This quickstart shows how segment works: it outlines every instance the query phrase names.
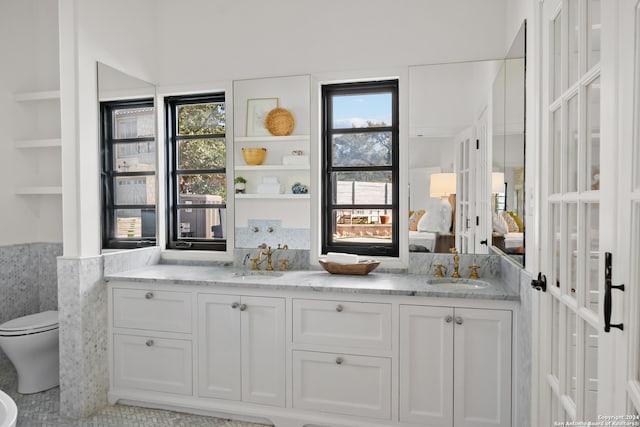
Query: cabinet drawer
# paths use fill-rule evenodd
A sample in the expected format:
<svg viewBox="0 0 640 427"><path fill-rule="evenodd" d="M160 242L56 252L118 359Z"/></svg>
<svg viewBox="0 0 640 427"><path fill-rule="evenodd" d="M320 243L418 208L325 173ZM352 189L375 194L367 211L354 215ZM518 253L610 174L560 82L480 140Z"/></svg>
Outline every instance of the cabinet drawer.
<svg viewBox="0 0 640 427"><path fill-rule="evenodd" d="M312 344L347 347L391 350L391 304L316 300L294 299L293 304L293 341L297 344Z"/></svg>
<svg viewBox="0 0 640 427"><path fill-rule="evenodd" d="M192 395L192 354L191 341L142 336L126 335L115 334L113 339L114 353L114 387L139 389L186 395Z"/></svg>
<svg viewBox="0 0 640 427"><path fill-rule="evenodd" d="M306 409L340 414L362 416L383 419L390 419L391 409L391 360L386 358L299 351L293 351L293 407L299 409Z"/></svg>
<svg viewBox="0 0 640 427"><path fill-rule="evenodd" d="M191 333L191 294L179 292L131 289L113 289L113 326L117 328L129 328L184 333Z"/></svg>

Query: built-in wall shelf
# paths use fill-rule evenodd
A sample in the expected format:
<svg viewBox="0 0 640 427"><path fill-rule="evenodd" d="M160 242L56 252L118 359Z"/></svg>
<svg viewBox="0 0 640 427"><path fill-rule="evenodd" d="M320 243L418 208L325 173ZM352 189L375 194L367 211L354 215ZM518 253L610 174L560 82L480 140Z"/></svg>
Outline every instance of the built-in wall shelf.
<svg viewBox="0 0 640 427"><path fill-rule="evenodd" d="M307 170L311 167L307 164L305 165L259 165L255 166L249 165L239 165L235 166L235 171L254 171L258 172L269 171Z"/></svg>
<svg viewBox="0 0 640 427"><path fill-rule="evenodd" d="M262 142L289 142L310 141L310 135L291 135L287 136L251 136L249 137L245 136L235 137L234 140L240 143L246 143L253 142L251 143Z"/></svg>
<svg viewBox="0 0 640 427"><path fill-rule="evenodd" d="M309 194L293 194L289 193L285 194L245 194L239 193L241 194L235 194L235 199L307 199L311 198Z"/></svg>
<svg viewBox="0 0 640 427"><path fill-rule="evenodd" d="M60 90L54 90L52 91L39 91L16 93L14 95L14 100L18 102L38 101L45 100L52 100L60 98Z"/></svg>
<svg viewBox="0 0 640 427"><path fill-rule="evenodd" d="M37 139L21 140L15 141L15 147L21 149L41 148L56 147L61 147L61 138L49 138L47 139Z"/></svg>
<svg viewBox="0 0 640 427"><path fill-rule="evenodd" d="M18 188L15 192L16 195L62 195L62 186L31 186L29 187L24 187Z"/></svg>

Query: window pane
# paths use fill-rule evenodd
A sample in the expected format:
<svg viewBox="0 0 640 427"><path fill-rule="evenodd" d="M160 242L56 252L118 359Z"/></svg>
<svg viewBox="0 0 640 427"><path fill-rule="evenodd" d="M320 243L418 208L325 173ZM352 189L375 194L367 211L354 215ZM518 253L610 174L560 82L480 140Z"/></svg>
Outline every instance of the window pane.
<svg viewBox="0 0 640 427"><path fill-rule="evenodd" d="M391 126L392 122L392 93L363 94L332 96L333 108L332 126L334 129L347 128L356 128L386 126Z"/></svg>
<svg viewBox="0 0 640 427"><path fill-rule="evenodd" d="M552 162L551 191L553 193L561 193L562 177L562 142L561 113L562 111L559 107L552 115L552 127L553 131L552 140Z"/></svg>
<svg viewBox="0 0 640 427"><path fill-rule="evenodd" d="M577 378L577 371L578 367L577 358L577 333L576 329L577 315L572 311L567 309L566 324L566 336L564 341L566 346L566 378L565 391L574 404L575 406L576 400Z"/></svg>
<svg viewBox="0 0 640 427"><path fill-rule="evenodd" d="M580 0L568 0L568 18L569 22L568 33L568 88L577 82L580 73L579 66L580 25Z"/></svg>
<svg viewBox="0 0 640 427"><path fill-rule="evenodd" d="M587 154L587 171L586 181L587 189L594 190L599 190L600 186L600 79L599 77L587 86Z"/></svg>
<svg viewBox="0 0 640 427"><path fill-rule="evenodd" d="M567 245L568 255L567 253L568 269L568 285L566 291L570 296L575 297L576 295L578 285L577 281L578 261L578 240L577 236L578 230L578 220L577 203L567 203L567 233L568 231Z"/></svg>
<svg viewBox="0 0 640 427"><path fill-rule="evenodd" d="M155 209L119 209L115 211L115 218L116 220L114 234L116 238L121 239L131 238L136 239L147 237L148 238L155 238L156 232L156 218Z"/></svg>
<svg viewBox="0 0 640 427"><path fill-rule="evenodd" d="M588 49L587 53L588 57L588 68L590 68L597 64L600 60L600 47L601 27L600 0L589 0L588 5L589 22L588 39L587 38Z"/></svg>
<svg viewBox="0 0 640 427"><path fill-rule="evenodd" d="M191 170L206 169L217 169L224 168L226 164L226 143L224 139L220 138L216 139L200 139L179 141L178 160L178 169L183 170L187 169Z"/></svg>
<svg viewBox="0 0 640 427"><path fill-rule="evenodd" d="M226 222L226 208L186 208L184 209L178 209L177 214L178 218L179 238L223 239L226 238L224 225Z"/></svg>
<svg viewBox="0 0 640 427"><path fill-rule="evenodd" d="M586 283L587 287L586 294L586 307L597 314L599 311L599 248L599 203L586 204L585 220L586 228L585 232L586 234L585 239L587 252L586 263Z"/></svg>
<svg viewBox="0 0 640 427"><path fill-rule="evenodd" d="M559 288L561 281L561 215L560 204L553 204L551 207L551 222L552 244L552 268L553 276L551 279L550 284Z"/></svg>
<svg viewBox="0 0 640 427"><path fill-rule="evenodd" d="M114 200L116 205L143 205L156 203L156 193L155 176L142 176L140 177L116 177L114 183Z"/></svg>
<svg viewBox="0 0 640 427"><path fill-rule="evenodd" d="M366 243L379 243L390 244L392 236L391 214L392 210L376 209L342 209L338 210L334 210L332 214L333 243L347 242Z"/></svg>
<svg viewBox="0 0 640 427"><path fill-rule="evenodd" d="M156 159L156 141L146 141L137 143L118 143L113 145L113 170L120 172L155 171Z"/></svg>
<svg viewBox="0 0 640 427"><path fill-rule="evenodd" d="M561 346L560 335L560 302L554 297L552 297L551 330L551 374L557 379L559 379L559 355Z"/></svg>
<svg viewBox="0 0 640 427"><path fill-rule="evenodd" d="M565 190L568 192L576 192L578 189L577 183L578 173L578 155L579 135L578 122L579 111L578 96L576 95L571 98L568 102L568 123L566 155L566 161L565 159L567 185Z"/></svg>
<svg viewBox="0 0 640 427"><path fill-rule="evenodd" d="M562 34L561 30L562 20L562 15L560 12L553 22L553 88L552 97L554 100L558 98L562 92L561 68L562 64Z"/></svg>
<svg viewBox="0 0 640 427"><path fill-rule="evenodd" d="M179 203L210 204L222 204L226 203L226 174L194 174L192 175L179 175L180 199Z"/></svg>
<svg viewBox="0 0 640 427"><path fill-rule="evenodd" d="M585 367L584 400L585 416L584 421L597 421L597 412L598 372L598 331L585 321L585 328L585 345L586 349L585 356Z"/></svg>
<svg viewBox="0 0 640 427"><path fill-rule="evenodd" d="M114 139L136 138L147 137L153 137L155 134L154 129L155 125L154 114L154 107L141 107L143 108L118 109L113 111L113 135Z"/></svg>
<svg viewBox="0 0 640 427"><path fill-rule="evenodd" d="M181 105L177 107L177 113L178 121L177 132L179 136L190 135L221 134L225 133L225 103L204 103L202 104L197 104Z"/></svg>
<svg viewBox="0 0 640 427"><path fill-rule="evenodd" d="M392 143L391 132L376 132L372 133L340 134L332 136L332 166L390 166L392 163Z"/></svg>
<svg viewBox="0 0 640 427"><path fill-rule="evenodd" d="M391 172L381 172L345 172L333 173L332 180L335 186L333 204L371 204L390 205L392 202L392 176Z"/></svg>

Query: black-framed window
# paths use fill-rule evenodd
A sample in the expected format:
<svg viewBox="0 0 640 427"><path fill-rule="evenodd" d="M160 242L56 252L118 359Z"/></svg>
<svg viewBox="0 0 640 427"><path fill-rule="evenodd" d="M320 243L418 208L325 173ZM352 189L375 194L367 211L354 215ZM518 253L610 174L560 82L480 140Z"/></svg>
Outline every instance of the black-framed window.
<svg viewBox="0 0 640 427"><path fill-rule="evenodd" d="M100 106L101 114L101 149L102 247L106 249L115 249L132 248L155 245L156 239L156 159L155 112L153 99L102 102Z"/></svg>
<svg viewBox="0 0 640 427"><path fill-rule="evenodd" d="M398 80L375 81L326 85L322 86L322 160L322 253L331 251L394 257L399 255L399 203L398 199L399 157Z"/></svg>
<svg viewBox="0 0 640 427"><path fill-rule="evenodd" d="M225 93L210 94L168 97L165 100L167 143L167 201L168 205L167 232L167 249L226 250L227 199L226 130Z"/></svg>

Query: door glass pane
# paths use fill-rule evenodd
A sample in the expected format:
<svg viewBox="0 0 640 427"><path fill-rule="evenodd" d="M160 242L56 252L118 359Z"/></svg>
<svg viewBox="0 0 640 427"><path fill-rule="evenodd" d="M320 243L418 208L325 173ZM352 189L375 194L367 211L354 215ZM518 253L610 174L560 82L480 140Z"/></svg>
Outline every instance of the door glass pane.
<svg viewBox="0 0 640 427"><path fill-rule="evenodd" d="M566 347L566 375L565 392L575 405L576 400L577 378L578 369L577 356L577 342L576 319L576 314L571 310L567 309L566 324L566 339L564 340Z"/></svg>
<svg viewBox="0 0 640 427"><path fill-rule="evenodd" d="M579 115L579 110L578 97L577 95L568 100L568 121L566 154L566 159L565 163L566 167L566 177L567 181L566 192L576 192L578 189L577 185L578 177L578 153L579 131L578 127L579 123L578 119Z"/></svg>
<svg viewBox="0 0 640 427"><path fill-rule="evenodd" d="M551 245L552 255L552 267L553 277L551 278L550 285L560 286L561 280L561 272L560 268L561 264L561 210L559 204L551 204L551 227L552 241Z"/></svg>
<svg viewBox="0 0 640 427"><path fill-rule="evenodd" d="M597 421L597 402L598 380L598 331L587 322L583 322L585 326L584 331L585 336L584 339L586 351L585 350L584 397L585 416L584 421Z"/></svg>
<svg viewBox="0 0 640 427"><path fill-rule="evenodd" d="M559 108L552 113L552 126L553 132L551 141L552 145L551 149L552 157L551 162L552 168L551 181L552 179L551 188L551 192L556 194L561 192L562 178L562 127L561 129L562 122L561 115L562 109Z"/></svg>
<svg viewBox="0 0 640 427"><path fill-rule="evenodd" d="M599 190L600 186L600 79L599 77L587 86L587 118L586 139L587 145L586 147L587 165L585 181L587 190Z"/></svg>
<svg viewBox="0 0 640 427"><path fill-rule="evenodd" d="M580 74L579 63L580 27L580 0L568 0L568 88L577 82Z"/></svg>
<svg viewBox="0 0 640 427"><path fill-rule="evenodd" d="M578 263L578 238L577 234L578 230L578 217L577 204L573 203L566 204L567 210L567 243L568 281L566 291L570 296L575 297L578 285L577 281Z"/></svg>
<svg viewBox="0 0 640 427"><path fill-rule="evenodd" d="M601 27L600 0L589 0L588 5L588 17L589 21L587 45L588 49L587 54L588 67L589 69L600 61L600 47Z"/></svg>
<svg viewBox="0 0 640 427"><path fill-rule="evenodd" d="M586 257L586 263L585 282L587 287L586 291L586 307L595 313L599 313L599 294L598 290L600 277L599 272L599 203L586 204L585 211L585 222L586 226L585 235L586 248L587 252Z"/></svg>
<svg viewBox="0 0 640 427"><path fill-rule="evenodd" d="M552 297L551 330L551 374L559 381L559 357L561 340L560 342L560 302L554 297Z"/></svg>
<svg viewBox="0 0 640 427"><path fill-rule="evenodd" d="M552 24L553 52L553 58L552 83L553 87L552 98L555 100L561 95L562 91L561 69L562 63L561 55L562 51L562 13L558 13Z"/></svg>

